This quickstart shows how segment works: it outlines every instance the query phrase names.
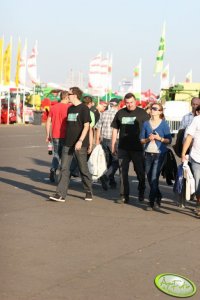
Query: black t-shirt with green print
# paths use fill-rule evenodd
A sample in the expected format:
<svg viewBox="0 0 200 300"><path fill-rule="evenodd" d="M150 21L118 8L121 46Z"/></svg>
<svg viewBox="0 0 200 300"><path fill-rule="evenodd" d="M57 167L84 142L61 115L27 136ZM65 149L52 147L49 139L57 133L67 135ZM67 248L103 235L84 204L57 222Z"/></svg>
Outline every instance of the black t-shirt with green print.
<svg viewBox="0 0 200 300"><path fill-rule="evenodd" d="M70 147L74 147L76 143L79 139L83 130L84 126L84 124L88 122L90 123L91 121L89 108L85 105L85 104L81 103L79 105L75 106L71 106L68 110L68 114L67 118L65 144L66 146ZM82 147L88 147L89 143L89 130L85 138L82 143Z"/></svg>
<svg viewBox="0 0 200 300"><path fill-rule="evenodd" d="M140 141L140 132L142 128L143 123L149 119L149 116L144 109L137 107L135 108L137 109L130 111L126 108L124 108L118 111L111 125L111 127L112 127L119 130L119 149L130 150L139 151L143 151L143 147Z"/></svg>

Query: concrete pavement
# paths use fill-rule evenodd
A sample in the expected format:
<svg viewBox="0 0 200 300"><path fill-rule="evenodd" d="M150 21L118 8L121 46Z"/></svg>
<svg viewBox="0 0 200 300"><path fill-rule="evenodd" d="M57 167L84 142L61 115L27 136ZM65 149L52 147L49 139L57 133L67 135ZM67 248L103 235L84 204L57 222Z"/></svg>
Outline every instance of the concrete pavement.
<svg viewBox="0 0 200 300"><path fill-rule="evenodd" d="M161 212L146 212L147 198L144 204L138 204L137 199L137 182L132 167L130 171L131 189L131 205L121 205L113 203L118 196L118 190L103 191L100 185L94 184L94 200L88 203L83 200L84 195L80 180L73 180L70 185L69 194L66 203L56 203L47 200L49 194L55 191L56 185L49 182L48 177L51 157L47 154L47 146L45 142L45 131L44 126L30 125L5 125L0 127L0 276L0 300L130 300L134 299L149 300L174 298L164 294L154 286L154 279L156 275L167 272L179 274L191 279L197 285L197 293L190 299L200 299L199 287L200 283L199 242L200 220L193 215L192 209L194 204L188 204L187 209L181 210L175 206L173 190L161 179L161 187L164 197Z"/></svg>

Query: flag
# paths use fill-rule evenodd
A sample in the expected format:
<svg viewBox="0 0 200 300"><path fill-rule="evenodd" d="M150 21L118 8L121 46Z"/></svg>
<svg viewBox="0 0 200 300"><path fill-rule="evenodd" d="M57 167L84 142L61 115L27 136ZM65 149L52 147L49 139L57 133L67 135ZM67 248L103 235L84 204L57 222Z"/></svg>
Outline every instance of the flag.
<svg viewBox="0 0 200 300"><path fill-rule="evenodd" d="M141 59L139 63L134 69L133 72L133 92L137 100L141 100L141 66L142 64Z"/></svg>
<svg viewBox="0 0 200 300"><path fill-rule="evenodd" d="M3 74L3 43L4 39L2 37L0 40L0 86L2 84Z"/></svg>
<svg viewBox="0 0 200 300"><path fill-rule="evenodd" d="M21 43L20 38L18 44L17 57L16 72L15 80L16 86L17 88L19 84L19 77L20 63L20 55L21 47Z"/></svg>
<svg viewBox="0 0 200 300"><path fill-rule="evenodd" d="M36 60L38 53L37 46L37 42L36 40L35 46L34 46L30 55L27 61L27 68L29 76L32 82L33 83L35 84L39 81L37 77L37 64Z"/></svg>
<svg viewBox="0 0 200 300"><path fill-rule="evenodd" d="M10 42L6 49L4 53L3 60L3 75L4 85L8 85L10 84L11 68L11 56L12 40L10 40Z"/></svg>
<svg viewBox="0 0 200 300"><path fill-rule="evenodd" d="M166 89L169 88L169 64L167 65L166 66L162 71L161 74L161 84L160 88L162 89Z"/></svg>
<svg viewBox="0 0 200 300"><path fill-rule="evenodd" d="M171 81L170 86L173 86L171 87L175 86L175 77L174 75Z"/></svg>
<svg viewBox="0 0 200 300"><path fill-rule="evenodd" d="M108 92L108 88L109 82L108 82L109 66L109 60L108 55L107 57L102 59L101 62L101 77L100 81L101 81L102 94L104 94Z"/></svg>
<svg viewBox="0 0 200 300"><path fill-rule="evenodd" d="M26 67L27 51L27 41L25 41L25 44L23 49L20 55L20 59L19 74L19 83L23 85L25 85L26 79Z"/></svg>
<svg viewBox="0 0 200 300"><path fill-rule="evenodd" d="M166 49L165 40L165 23L163 26L162 36L161 34L160 42L156 58L156 63L155 67L154 74L159 73L162 71L163 65L164 54Z"/></svg>
<svg viewBox="0 0 200 300"><path fill-rule="evenodd" d="M187 74L186 76L185 83L192 83L192 70L190 70Z"/></svg>
<svg viewBox="0 0 200 300"><path fill-rule="evenodd" d="M100 52L99 54L90 61L89 68L89 73L88 88L90 89L90 93L93 95L101 96L101 68L102 56Z"/></svg>

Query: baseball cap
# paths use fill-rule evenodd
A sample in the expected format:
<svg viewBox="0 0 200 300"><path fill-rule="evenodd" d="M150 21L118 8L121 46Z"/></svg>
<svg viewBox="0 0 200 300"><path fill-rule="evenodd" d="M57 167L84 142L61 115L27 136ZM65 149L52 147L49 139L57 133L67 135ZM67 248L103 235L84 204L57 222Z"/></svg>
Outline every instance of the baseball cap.
<svg viewBox="0 0 200 300"><path fill-rule="evenodd" d="M118 105L118 99L117 98L113 98L110 100L110 104L113 105Z"/></svg>

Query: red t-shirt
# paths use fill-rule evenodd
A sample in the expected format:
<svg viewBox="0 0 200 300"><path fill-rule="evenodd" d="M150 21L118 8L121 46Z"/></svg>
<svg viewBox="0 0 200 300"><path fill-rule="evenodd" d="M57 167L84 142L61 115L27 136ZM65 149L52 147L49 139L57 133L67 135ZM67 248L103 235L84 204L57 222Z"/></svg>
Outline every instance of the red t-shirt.
<svg viewBox="0 0 200 300"><path fill-rule="evenodd" d="M61 103L57 103L51 107L49 114L49 117L51 117L52 125L52 138L63 138L65 137L66 127L66 119L68 111L68 109L72 104Z"/></svg>

